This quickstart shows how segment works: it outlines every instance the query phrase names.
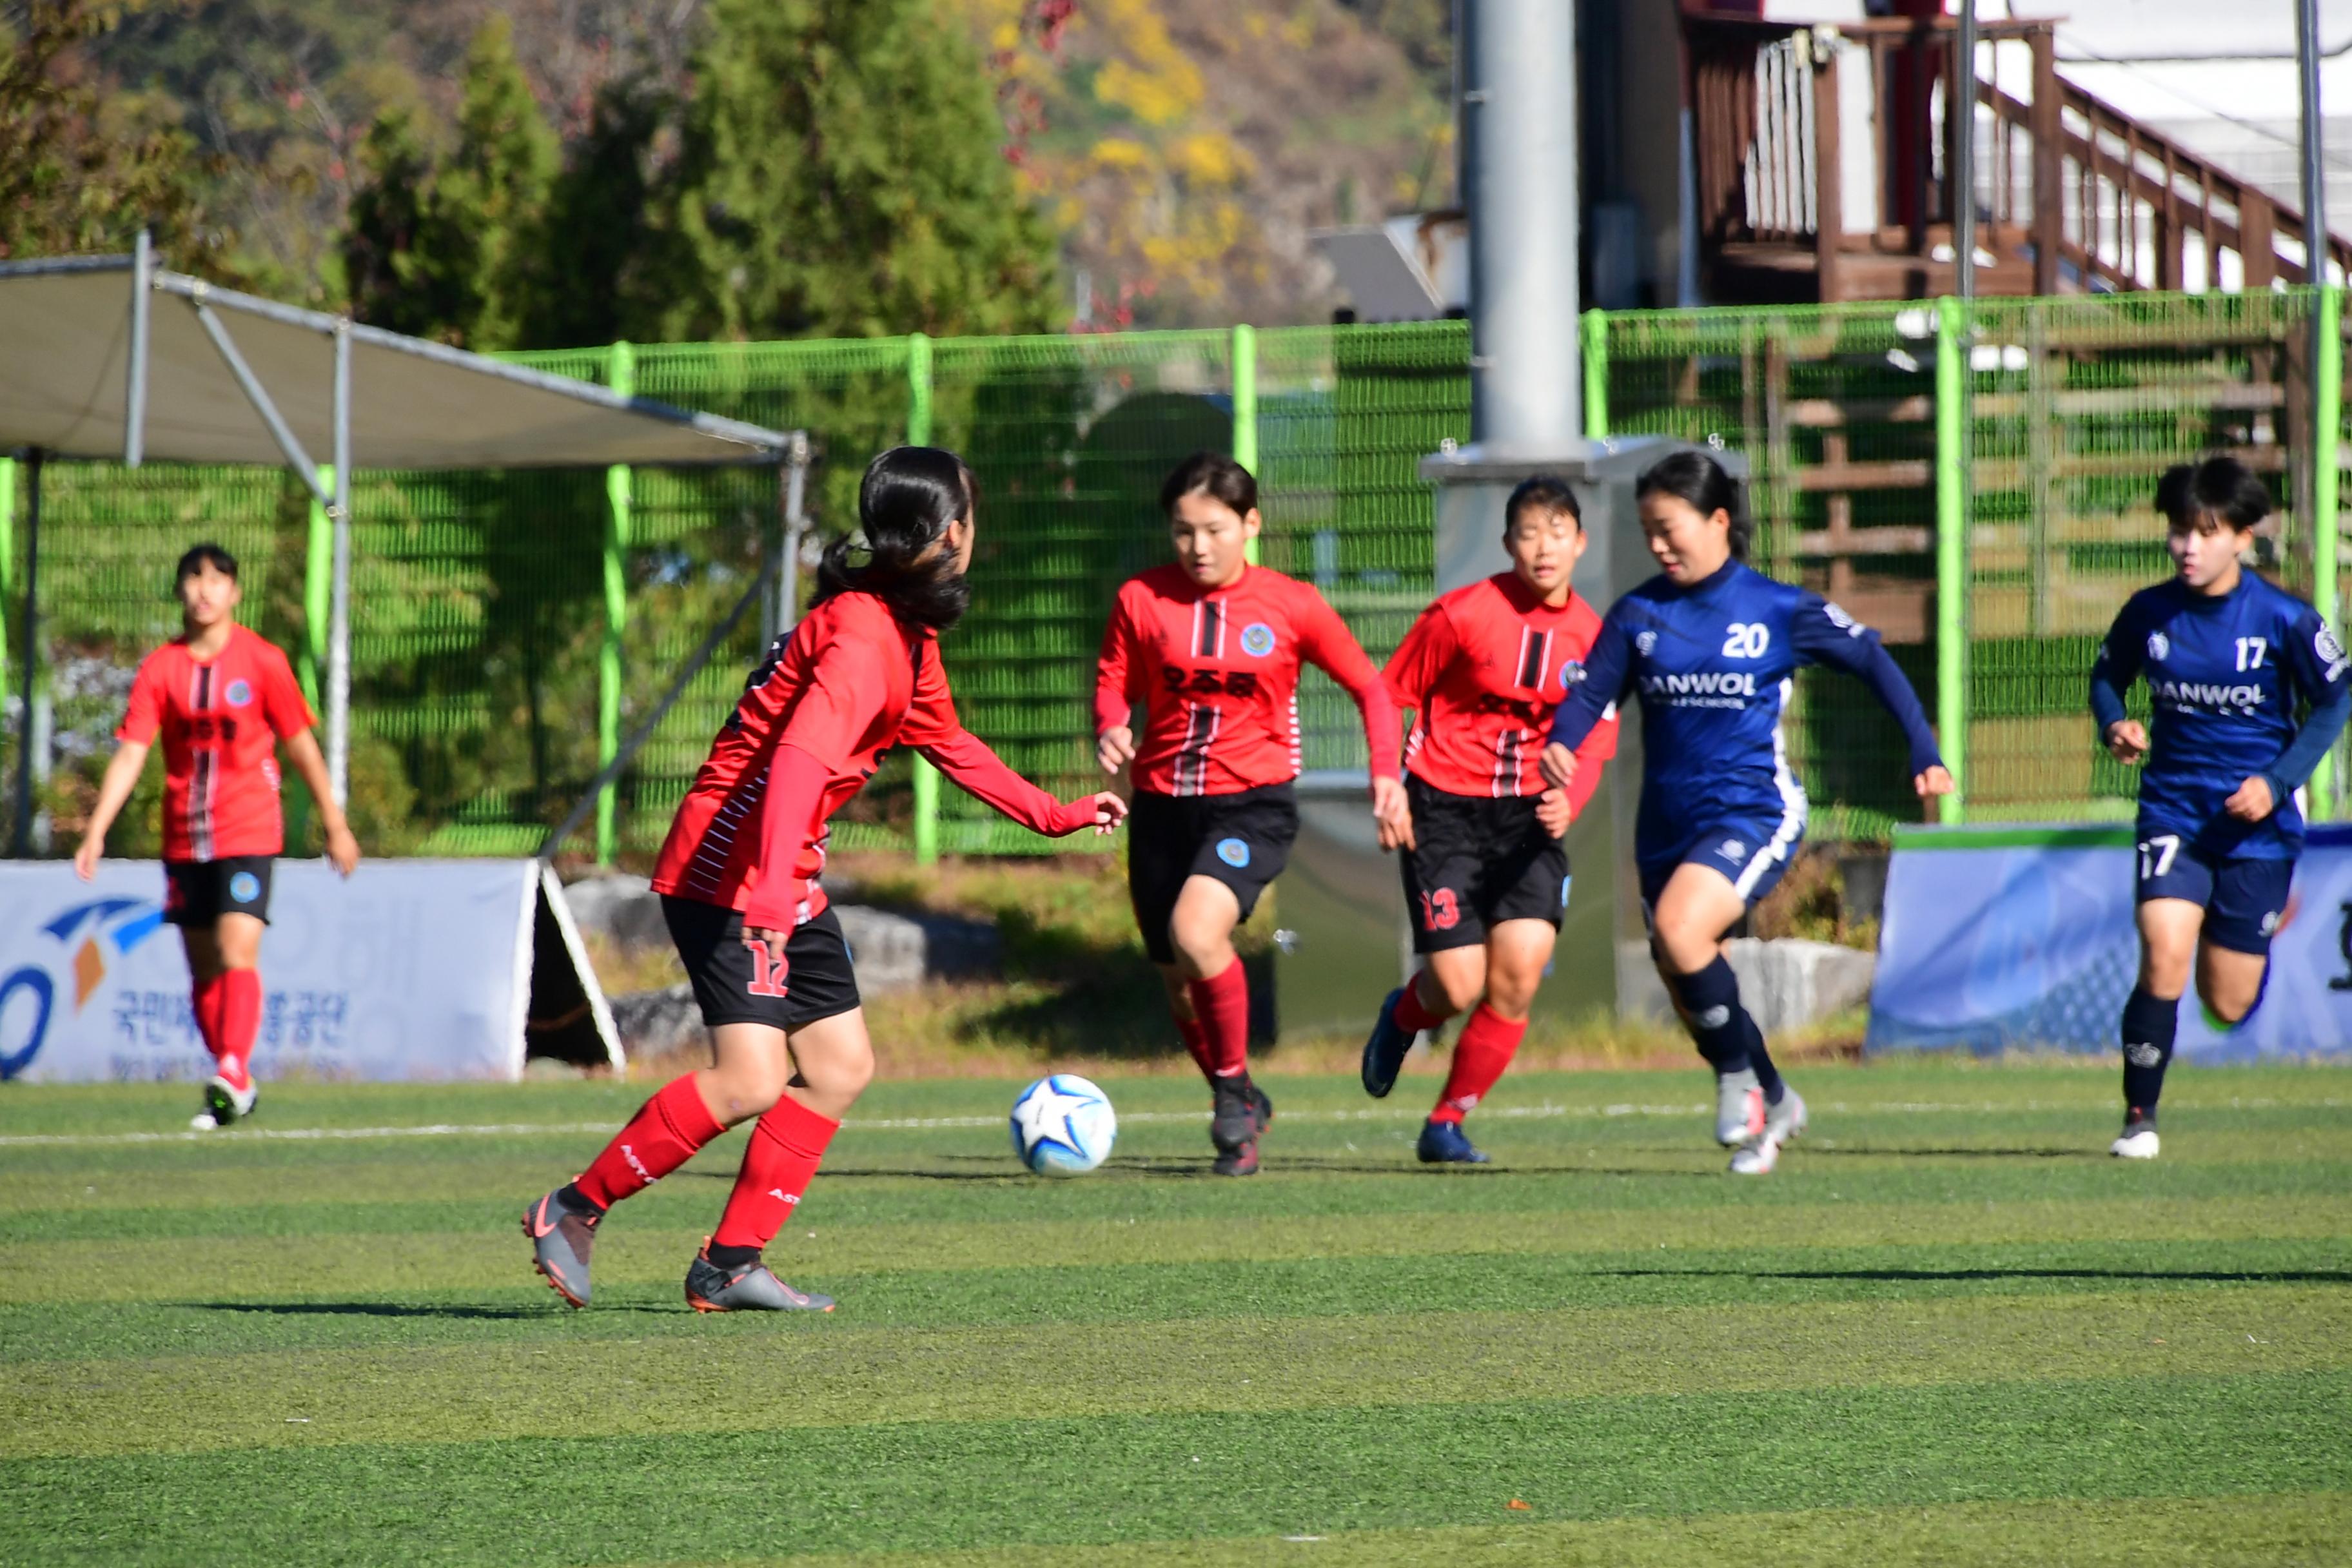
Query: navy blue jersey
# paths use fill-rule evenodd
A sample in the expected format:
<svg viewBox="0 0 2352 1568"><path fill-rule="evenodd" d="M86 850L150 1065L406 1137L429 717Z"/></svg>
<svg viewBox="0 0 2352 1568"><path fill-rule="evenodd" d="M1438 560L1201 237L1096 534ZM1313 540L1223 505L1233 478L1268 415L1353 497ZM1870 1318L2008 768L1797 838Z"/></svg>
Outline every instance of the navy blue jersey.
<svg viewBox="0 0 2352 1568"><path fill-rule="evenodd" d="M1780 726L1794 670L1811 663L1840 668L1866 680L1905 729L1914 774L1940 764L1937 744L1915 694L1873 631L1814 592L1769 579L1735 561L1686 589L1660 575L1624 595L1611 608L1586 662L1586 677L1556 714L1551 739L1575 747L1612 703L1638 695L1643 713L1643 780L1637 829L1637 858L1651 859L1675 853L1693 833L1731 817L1775 817L1801 832L1806 800L1786 761Z"/></svg>
<svg viewBox="0 0 2352 1568"><path fill-rule="evenodd" d="M2336 731L2319 725L2304 746L2302 709L2334 710L2347 699L2347 656L2313 606L2248 572L2230 594L2203 595L2175 580L2136 593L2116 618L2094 665L2093 702L2102 731L2123 715L2121 694L2141 675L2148 681L2153 710L2150 752L2139 781L2138 829L2142 837L2175 834L2210 856L2282 859L2300 853L2304 819L2293 795ZM2227 814L2223 803L2252 776L2268 778L2277 807L2262 822L2246 822Z"/></svg>

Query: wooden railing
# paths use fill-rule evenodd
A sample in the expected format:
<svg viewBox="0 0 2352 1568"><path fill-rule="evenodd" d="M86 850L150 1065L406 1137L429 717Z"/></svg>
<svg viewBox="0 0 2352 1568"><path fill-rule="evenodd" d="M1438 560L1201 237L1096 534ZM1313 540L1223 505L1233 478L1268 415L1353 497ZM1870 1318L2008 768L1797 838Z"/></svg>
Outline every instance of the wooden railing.
<svg viewBox="0 0 2352 1568"><path fill-rule="evenodd" d="M1931 294L1949 286L1959 117L1948 113L1948 86L1961 77L1952 18L1877 19L1812 27L1740 16L1685 14L1684 22L1693 119L1699 239L1711 259L1731 247L1808 254L1819 300L1885 296L1893 277L1905 295ZM1982 78L1974 80L1975 206L1985 293L2265 288L2305 279L2302 215L2057 76L2052 21L1982 23L1984 45L2024 45L2030 58L2031 95L2021 100ZM1870 137L1875 214L1844 212L1843 153L1852 136ZM1842 123L1841 65L1869 72L1868 124ZM2330 239L2338 268L2352 268L2352 244Z"/></svg>

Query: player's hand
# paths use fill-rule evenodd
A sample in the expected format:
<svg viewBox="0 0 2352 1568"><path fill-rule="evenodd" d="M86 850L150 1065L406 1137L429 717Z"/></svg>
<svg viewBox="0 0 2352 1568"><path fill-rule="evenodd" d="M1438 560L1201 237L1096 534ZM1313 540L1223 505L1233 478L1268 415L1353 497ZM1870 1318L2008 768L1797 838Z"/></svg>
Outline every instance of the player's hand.
<svg viewBox="0 0 2352 1568"><path fill-rule="evenodd" d="M1947 767L1937 763L1915 776L1915 788L1920 798L1925 799L1949 795L1954 792L1955 783Z"/></svg>
<svg viewBox="0 0 2352 1568"><path fill-rule="evenodd" d="M2276 804L2269 780L2257 774L2248 778L2224 803L2226 811L2231 816L2246 822L2261 822L2275 810Z"/></svg>
<svg viewBox="0 0 2352 1568"><path fill-rule="evenodd" d="M325 856L341 876L347 878L352 875L362 857L358 841L346 825L331 830L326 835Z"/></svg>
<svg viewBox="0 0 2352 1568"><path fill-rule="evenodd" d="M788 968L786 951L792 932L785 930L747 926L742 931L745 946L765 950L769 962L768 984L781 993L784 990Z"/></svg>
<svg viewBox="0 0 2352 1568"><path fill-rule="evenodd" d="M1370 784L1370 797L1373 815L1378 825L1380 844L1384 851L1401 847L1411 849L1414 843L1409 799L1401 781L1393 777L1374 776Z"/></svg>
<svg viewBox="0 0 2352 1568"><path fill-rule="evenodd" d="M1132 730L1128 725L1115 725L1100 732L1097 741L1097 759L1106 773L1114 773L1132 760L1136 753Z"/></svg>
<svg viewBox="0 0 2352 1568"><path fill-rule="evenodd" d="M1548 784L1560 790L1567 790L1574 776L1578 766L1575 753L1566 745L1555 742L1545 745L1539 759L1539 771Z"/></svg>
<svg viewBox="0 0 2352 1568"><path fill-rule="evenodd" d="M2145 728L2139 721L2126 719L2109 725L2104 738L2107 750L2116 760L2127 765L2136 765L2144 760L2149 750L2148 735Z"/></svg>
<svg viewBox="0 0 2352 1568"><path fill-rule="evenodd" d="M1549 789L1538 797L1535 812L1538 820L1550 837L1556 839L1562 838L1572 822L1573 809L1568 795L1562 789Z"/></svg>
<svg viewBox="0 0 2352 1568"><path fill-rule="evenodd" d="M1114 832L1129 814L1129 803L1115 791L1103 791L1094 795L1090 801L1093 810L1092 823L1098 837L1107 837Z"/></svg>
<svg viewBox="0 0 2352 1568"><path fill-rule="evenodd" d="M103 850L103 838L96 836L86 836L78 847L73 859L74 868L79 878L85 881L92 880Z"/></svg>

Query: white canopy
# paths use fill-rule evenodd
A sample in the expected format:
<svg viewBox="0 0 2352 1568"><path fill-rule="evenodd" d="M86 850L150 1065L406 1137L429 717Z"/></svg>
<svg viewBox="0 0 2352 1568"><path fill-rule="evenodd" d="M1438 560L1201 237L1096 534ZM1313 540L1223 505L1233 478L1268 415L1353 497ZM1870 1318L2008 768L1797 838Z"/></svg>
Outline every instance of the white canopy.
<svg viewBox="0 0 2352 1568"><path fill-rule="evenodd" d="M336 333L349 334L350 460L353 468L415 469L775 462L789 441L783 433L619 395L594 385L221 289L168 270L146 269L150 296L142 300L136 257L0 264L0 448L36 447L60 457L278 465L292 459L268 425L270 405L305 453L323 463L333 451ZM138 318L146 316L143 397L132 400ZM255 399L232 363L240 356L266 396ZM140 441L130 441L133 421L144 423Z"/></svg>

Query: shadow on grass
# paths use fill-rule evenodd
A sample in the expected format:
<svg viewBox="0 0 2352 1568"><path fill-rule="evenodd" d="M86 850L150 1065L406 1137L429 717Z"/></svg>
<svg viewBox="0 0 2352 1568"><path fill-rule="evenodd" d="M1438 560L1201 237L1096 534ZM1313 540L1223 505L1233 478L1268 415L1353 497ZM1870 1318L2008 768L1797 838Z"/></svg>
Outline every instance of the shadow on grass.
<svg viewBox="0 0 2352 1568"><path fill-rule="evenodd" d="M1622 1278L1711 1277L1807 1281L1881 1281L1898 1283L1990 1281L2035 1279L2058 1279L2177 1281L2243 1284L2279 1283L2352 1285L2352 1269L2263 1270L2070 1268L1990 1268L1946 1269L1877 1268L1844 1269L1769 1270L1729 1268L1643 1268L1600 1270L1595 1272Z"/></svg>
<svg viewBox="0 0 2352 1568"><path fill-rule="evenodd" d="M255 1301L247 1302L191 1302L186 1305L203 1310L287 1316L356 1316L403 1319L429 1318L499 1321L532 1319L551 1315L548 1305L492 1307L460 1304L433 1305L375 1301ZM620 1310L632 1310L623 1303Z"/></svg>
<svg viewBox="0 0 2352 1568"><path fill-rule="evenodd" d="M1806 1157L1924 1157L1977 1159L2033 1159L2110 1162L2112 1158L2103 1147L2079 1146L2042 1147L2000 1146L1950 1147L1924 1147L1913 1145L1882 1146L1857 1143L1850 1140L1841 1140L1834 1144L1808 1142L1797 1146Z"/></svg>

